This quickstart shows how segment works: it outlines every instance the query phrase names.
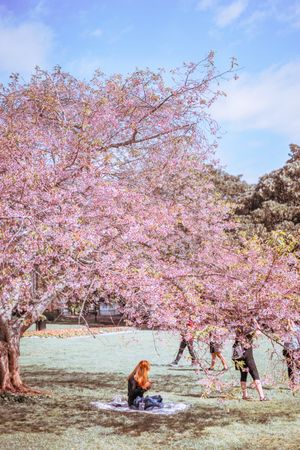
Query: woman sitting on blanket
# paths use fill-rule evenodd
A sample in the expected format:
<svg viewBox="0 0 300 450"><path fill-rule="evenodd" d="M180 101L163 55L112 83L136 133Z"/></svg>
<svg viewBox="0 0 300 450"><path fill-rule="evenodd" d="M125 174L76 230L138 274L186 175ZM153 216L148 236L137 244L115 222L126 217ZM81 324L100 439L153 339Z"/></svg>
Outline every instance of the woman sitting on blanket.
<svg viewBox="0 0 300 450"><path fill-rule="evenodd" d="M150 369L150 363L146 360L141 360L129 376L128 379L128 404L130 408L137 409L143 409L147 410L152 409L155 407L162 408L162 397L159 395L149 396L143 397L144 393L151 388L152 382L148 378L149 373Z"/></svg>

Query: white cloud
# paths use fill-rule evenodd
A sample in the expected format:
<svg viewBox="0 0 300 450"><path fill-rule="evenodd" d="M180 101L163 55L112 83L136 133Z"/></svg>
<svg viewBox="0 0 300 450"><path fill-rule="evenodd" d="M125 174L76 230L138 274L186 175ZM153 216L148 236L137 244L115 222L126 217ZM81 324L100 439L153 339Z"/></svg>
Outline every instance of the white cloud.
<svg viewBox="0 0 300 450"><path fill-rule="evenodd" d="M300 27L300 5L299 0L297 0L282 10L278 10L277 13L277 17L279 21L285 22L290 24L292 28L299 29Z"/></svg>
<svg viewBox="0 0 300 450"><path fill-rule="evenodd" d="M101 37L103 34L104 33L102 29L101 28L97 28L93 30L90 34L91 36L96 37Z"/></svg>
<svg viewBox="0 0 300 450"><path fill-rule="evenodd" d="M300 4L299 0L289 2L283 6L282 3L277 0L264 0L259 3L256 8L253 9L251 13L240 22L240 27L248 33L255 33L261 29L264 22L268 21L272 21L276 22L277 31L281 30L285 33L294 31L300 28Z"/></svg>
<svg viewBox="0 0 300 450"><path fill-rule="evenodd" d="M47 1L48 0L38 0L29 11L29 16L36 19L48 15L48 14L50 11L50 6Z"/></svg>
<svg viewBox="0 0 300 450"><path fill-rule="evenodd" d="M97 69L103 70L106 60L101 58L90 55L87 55L72 61L66 64L66 67L63 67L63 69L68 71L74 75L82 79L91 79Z"/></svg>
<svg viewBox="0 0 300 450"><path fill-rule="evenodd" d="M129 26L125 26L125 27L120 29L111 35L111 36L108 43L113 44L123 39L125 35L132 32L133 30L133 28L130 24Z"/></svg>
<svg viewBox="0 0 300 450"><path fill-rule="evenodd" d="M202 11L206 11L212 9L216 4L216 0L201 0L197 3L196 8L197 10Z"/></svg>
<svg viewBox="0 0 300 450"><path fill-rule="evenodd" d="M49 57L53 43L53 34L50 28L41 23L35 22L26 22L22 24L15 25L10 22L0 22L0 71L7 73L12 72L18 72L25 75L30 74L36 65L43 67L49 66Z"/></svg>
<svg viewBox="0 0 300 450"><path fill-rule="evenodd" d="M248 5L248 0L236 0L226 5L222 5L220 0L200 0L196 6L196 10L206 12L210 11L213 15L214 20L216 27L223 28L230 25L239 19L246 9Z"/></svg>
<svg viewBox="0 0 300 450"><path fill-rule="evenodd" d="M220 8L218 10L215 17L215 21L216 25L222 28L227 26L229 25L238 19L246 9L248 4L248 0L236 0L228 5Z"/></svg>
<svg viewBox="0 0 300 450"><path fill-rule="evenodd" d="M251 34L256 33L259 26L266 20L270 17L271 13L271 12L266 9L261 8L261 9L254 10L251 14L241 21L240 26L244 31L251 35Z"/></svg>
<svg viewBox="0 0 300 450"><path fill-rule="evenodd" d="M259 74L245 74L237 81L231 83L227 90L227 97L219 100L213 107L213 114L215 118L227 128L233 131L259 130L272 131L288 137L291 142L300 142L300 108L299 104L300 92L300 61L295 61L281 66L273 66Z"/></svg>

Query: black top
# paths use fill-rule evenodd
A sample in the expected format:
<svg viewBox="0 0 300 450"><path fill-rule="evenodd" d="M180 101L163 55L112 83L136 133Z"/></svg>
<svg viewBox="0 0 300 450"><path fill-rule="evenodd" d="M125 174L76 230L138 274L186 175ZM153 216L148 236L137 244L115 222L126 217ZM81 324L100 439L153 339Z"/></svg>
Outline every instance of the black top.
<svg viewBox="0 0 300 450"><path fill-rule="evenodd" d="M133 376L129 378L128 383L128 405L131 406L132 406L135 399L136 398L139 396L139 397L143 397L144 391L145 393L147 389L144 389L138 385L137 381L133 378L135 377Z"/></svg>

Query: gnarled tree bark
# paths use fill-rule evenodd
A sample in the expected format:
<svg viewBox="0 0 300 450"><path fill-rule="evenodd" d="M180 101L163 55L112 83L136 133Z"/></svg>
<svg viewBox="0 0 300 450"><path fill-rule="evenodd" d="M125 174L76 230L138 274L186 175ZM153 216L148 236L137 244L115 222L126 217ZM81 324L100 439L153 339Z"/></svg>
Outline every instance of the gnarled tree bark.
<svg viewBox="0 0 300 450"><path fill-rule="evenodd" d="M20 375L19 359L20 353L20 338L23 331L22 322L20 320L0 325L0 392L28 393L34 391L24 384Z"/></svg>
<svg viewBox="0 0 300 450"><path fill-rule="evenodd" d="M48 306L54 299L56 295L46 295L45 297L31 303L24 309L20 308L14 308L7 310L0 311L0 392L27 393L25 394L40 393L40 391L28 387L21 379L19 362L20 352L20 340L25 331L34 323L35 323Z"/></svg>

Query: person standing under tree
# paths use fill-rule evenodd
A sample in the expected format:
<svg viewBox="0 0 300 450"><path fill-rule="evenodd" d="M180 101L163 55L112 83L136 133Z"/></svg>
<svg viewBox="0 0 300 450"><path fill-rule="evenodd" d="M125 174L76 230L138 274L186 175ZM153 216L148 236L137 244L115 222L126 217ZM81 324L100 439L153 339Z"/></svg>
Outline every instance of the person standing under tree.
<svg viewBox="0 0 300 450"><path fill-rule="evenodd" d="M284 343L283 356L285 357L287 365L288 375L290 381L292 385L299 382L298 376L300 372L300 328L299 321L294 322L289 319L287 329L289 332L289 340Z"/></svg>
<svg viewBox="0 0 300 450"><path fill-rule="evenodd" d="M178 351L176 357L172 363L171 362L170 366L176 366L181 358L186 347L187 347L191 357L191 361L192 365L194 365L198 362L196 354L194 350L194 339L191 333L193 325L193 322L190 320L187 325L187 333L181 333L181 339Z"/></svg>
<svg viewBox="0 0 300 450"><path fill-rule="evenodd" d="M247 391L247 376L249 372L253 380L253 383L259 395L260 401L264 401L269 400L265 397L253 354L253 339L261 333L255 319L249 328L239 327L236 332L236 336L233 348L233 353L232 358L235 364L236 369L240 371L241 376L240 378L242 393L242 400L250 400Z"/></svg>
<svg viewBox="0 0 300 450"><path fill-rule="evenodd" d="M210 348L211 360L211 364L208 370L214 370L214 369L217 357L218 358L221 360L223 366L223 370L228 370L228 366L226 361L222 353L222 344L218 342L211 340L209 344Z"/></svg>

